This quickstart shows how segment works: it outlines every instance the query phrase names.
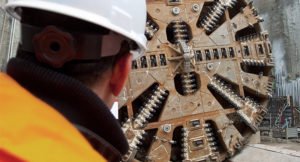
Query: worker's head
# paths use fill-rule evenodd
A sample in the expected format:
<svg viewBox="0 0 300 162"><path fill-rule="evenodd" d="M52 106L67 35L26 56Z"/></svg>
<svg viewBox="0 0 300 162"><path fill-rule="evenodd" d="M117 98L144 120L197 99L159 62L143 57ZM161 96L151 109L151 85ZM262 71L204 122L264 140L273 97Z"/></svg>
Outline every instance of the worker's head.
<svg viewBox="0 0 300 162"><path fill-rule="evenodd" d="M121 92L131 68L131 62L133 58L137 58L145 52L146 41L144 33L146 18L146 8L144 0L116 0L112 1L102 0L79 0L75 1L71 0L9 0L5 7L7 11L15 17L20 19L22 24L22 40L19 50L21 54L35 55L36 60L47 67L75 78L84 83L100 96L109 107L113 103L113 98Z"/></svg>

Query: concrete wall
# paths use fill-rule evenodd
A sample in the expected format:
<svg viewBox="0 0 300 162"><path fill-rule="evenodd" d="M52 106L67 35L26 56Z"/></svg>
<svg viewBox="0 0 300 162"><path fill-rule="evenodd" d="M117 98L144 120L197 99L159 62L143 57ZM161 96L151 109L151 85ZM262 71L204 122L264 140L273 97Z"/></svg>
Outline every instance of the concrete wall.
<svg viewBox="0 0 300 162"><path fill-rule="evenodd" d="M8 0L0 0L0 6L4 6L2 5Z"/></svg>
<svg viewBox="0 0 300 162"><path fill-rule="evenodd" d="M20 31L19 22L14 19L7 14L3 9L2 7L6 0L0 0L0 71L5 71L6 64L9 58L14 56L15 55L20 36Z"/></svg>
<svg viewBox="0 0 300 162"><path fill-rule="evenodd" d="M258 8L260 14L265 20L264 25L265 29L269 31L273 47L273 51L275 59L276 67L275 66L276 86L277 86L276 93L277 96L281 96L292 95L297 103L299 103L300 85L300 0L254 0L254 4L256 8Z"/></svg>

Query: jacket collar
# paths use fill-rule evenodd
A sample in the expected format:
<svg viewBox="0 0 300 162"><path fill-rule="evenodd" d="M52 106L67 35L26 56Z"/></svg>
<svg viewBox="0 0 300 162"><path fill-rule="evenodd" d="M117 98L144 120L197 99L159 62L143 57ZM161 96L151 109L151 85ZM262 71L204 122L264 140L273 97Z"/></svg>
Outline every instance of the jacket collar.
<svg viewBox="0 0 300 162"><path fill-rule="evenodd" d="M82 83L68 76L42 66L23 58L14 58L9 61L6 72L24 87L36 96L53 107L62 114L72 123L79 125L104 140L122 154L126 153L129 147L126 139L117 121L103 102L97 95Z"/></svg>

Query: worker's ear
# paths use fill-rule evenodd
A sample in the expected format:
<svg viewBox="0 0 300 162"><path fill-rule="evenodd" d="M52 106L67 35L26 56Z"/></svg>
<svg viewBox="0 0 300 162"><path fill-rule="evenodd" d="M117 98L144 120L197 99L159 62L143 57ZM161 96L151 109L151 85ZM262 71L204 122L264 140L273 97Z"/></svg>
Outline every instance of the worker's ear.
<svg viewBox="0 0 300 162"><path fill-rule="evenodd" d="M129 52L128 54L123 55L119 58L118 59L114 66L112 74L110 81L110 87L112 92L114 96L118 96L119 94L122 90L124 86L130 71L131 70L132 56Z"/></svg>

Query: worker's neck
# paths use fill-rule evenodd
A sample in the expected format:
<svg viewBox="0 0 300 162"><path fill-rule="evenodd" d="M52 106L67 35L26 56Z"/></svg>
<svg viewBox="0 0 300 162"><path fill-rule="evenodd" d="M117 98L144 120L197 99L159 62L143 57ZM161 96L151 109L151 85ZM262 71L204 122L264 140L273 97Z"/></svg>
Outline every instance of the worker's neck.
<svg viewBox="0 0 300 162"><path fill-rule="evenodd" d="M113 94L109 85L109 81L108 79L106 80L101 80L101 84L94 84L94 85L90 87L93 92L105 103L107 107L111 109L112 106L115 99L115 96Z"/></svg>

